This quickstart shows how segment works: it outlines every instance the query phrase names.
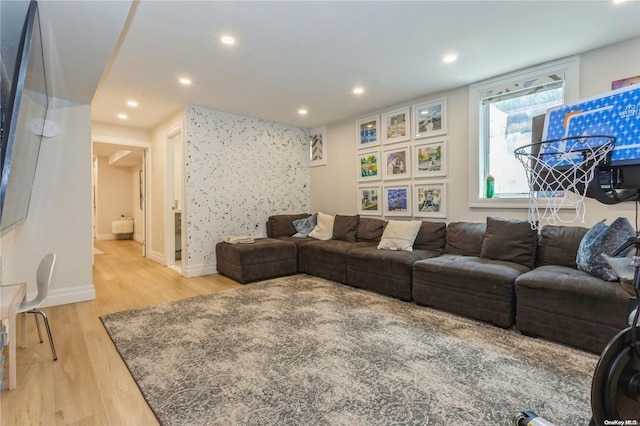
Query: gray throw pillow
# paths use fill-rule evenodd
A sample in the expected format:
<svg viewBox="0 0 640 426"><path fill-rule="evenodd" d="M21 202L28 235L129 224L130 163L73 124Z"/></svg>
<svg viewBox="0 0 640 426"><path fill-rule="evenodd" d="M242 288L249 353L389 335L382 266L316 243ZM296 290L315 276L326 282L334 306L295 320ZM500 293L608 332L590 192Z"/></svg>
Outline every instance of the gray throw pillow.
<svg viewBox="0 0 640 426"><path fill-rule="evenodd" d="M507 261L519 264L532 269L534 266L538 235L537 231L531 228L531 224L527 221L515 219L506 219L495 217L487 217L486 230L482 246L480 257L496 260Z"/></svg>
<svg viewBox="0 0 640 426"><path fill-rule="evenodd" d="M579 270L581 270L606 281L614 281L618 280L618 276L606 261L602 254L610 255L629 238L637 236L635 230L627 218L619 217L608 226L602 221L597 223L585 234L580 243L576 258L576 263ZM622 256L627 253L621 253Z"/></svg>
<svg viewBox="0 0 640 426"><path fill-rule="evenodd" d="M317 213L306 218L295 220L292 223L297 232L292 237L301 238L308 237L309 233L314 229L317 224Z"/></svg>

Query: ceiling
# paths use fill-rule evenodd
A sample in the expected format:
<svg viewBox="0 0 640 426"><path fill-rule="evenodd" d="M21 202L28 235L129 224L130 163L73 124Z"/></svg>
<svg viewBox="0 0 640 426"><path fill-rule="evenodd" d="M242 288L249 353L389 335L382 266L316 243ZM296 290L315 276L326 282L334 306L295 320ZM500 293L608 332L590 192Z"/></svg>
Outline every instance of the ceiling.
<svg viewBox="0 0 640 426"><path fill-rule="evenodd" d="M92 99L92 120L150 129L188 104L306 128L310 128L358 116L402 102L475 82L498 75L640 36L640 1L616 4L611 1L326 1L163 1L141 0L130 3L121 1L101 2L48 2L42 13L55 10L58 30L78 24L97 30L74 34L71 44L58 44L57 49L71 66L67 77L82 87L84 75L79 65L91 60L87 47L105 48L111 42L110 58ZM120 31L117 42L103 40L101 33ZM237 42L231 46L220 43L223 34L233 35ZM443 62L443 56L456 52L459 60L449 64ZM179 84L178 78L185 76L193 81L188 88ZM351 91L356 85L364 88L364 94L356 95ZM136 108L125 105L128 100L138 101ZM306 117L298 114L300 107L308 110ZM117 118L118 113L127 113L127 120ZM99 14L90 7L94 3L100 7ZM629 52L630 57L640 57L640 52Z"/></svg>
<svg viewBox="0 0 640 426"><path fill-rule="evenodd" d="M108 157L110 166L114 166L128 168L136 167L141 165L143 158L143 149L139 148L102 143L93 142L93 156L98 157Z"/></svg>

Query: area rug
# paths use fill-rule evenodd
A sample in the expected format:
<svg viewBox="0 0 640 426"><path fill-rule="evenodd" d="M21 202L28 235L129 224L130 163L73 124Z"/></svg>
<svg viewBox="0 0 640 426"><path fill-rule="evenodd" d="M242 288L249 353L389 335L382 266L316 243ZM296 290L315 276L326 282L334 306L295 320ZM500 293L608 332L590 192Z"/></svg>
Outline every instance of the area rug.
<svg viewBox="0 0 640 426"><path fill-rule="evenodd" d="M590 383L598 358L594 355L477 322L306 275L294 275L207 295L100 317L116 347L161 425L461 425L465 424L510 425L516 412L531 410L558 425L587 425L590 418Z"/></svg>

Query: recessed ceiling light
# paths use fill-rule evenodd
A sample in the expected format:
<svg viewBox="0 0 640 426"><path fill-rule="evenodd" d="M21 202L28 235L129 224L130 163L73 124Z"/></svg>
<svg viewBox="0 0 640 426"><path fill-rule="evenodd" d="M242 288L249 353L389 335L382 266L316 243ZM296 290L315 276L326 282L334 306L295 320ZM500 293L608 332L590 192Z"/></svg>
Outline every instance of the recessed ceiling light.
<svg viewBox="0 0 640 426"><path fill-rule="evenodd" d="M628 0L613 0L613 3L616 4L620 4L625 2Z"/></svg>
<svg viewBox="0 0 640 426"><path fill-rule="evenodd" d="M188 78L184 78L184 77L179 79L179 82L184 85L189 85L193 82Z"/></svg>
<svg viewBox="0 0 640 426"><path fill-rule="evenodd" d="M127 100L127 105L131 107L137 107L138 105L138 103L137 102L133 100L129 100L128 102Z"/></svg>
<svg viewBox="0 0 640 426"><path fill-rule="evenodd" d="M118 117L119 118L123 120L127 119L128 118L127 114L121 113L117 115Z"/></svg>
<svg viewBox="0 0 640 426"><path fill-rule="evenodd" d="M299 109L298 112L300 115L306 115L308 112L309 111L303 108L301 109Z"/></svg>
<svg viewBox="0 0 640 426"><path fill-rule="evenodd" d="M356 94L360 94L364 93L364 88L360 87L356 87L353 89L353 93Z"/></svg>
<svg viewBox="0 0 640 426"><path fill-rule="evenodd" d="M235 44L235 38L231 36L227 35L221 37L221 42L228 45L232 45Z"/></svg>
<svg viewBox="0 0 640 426"><path fill-rule="evenodd" d="M451 63L455 62L458 58L458 55L454 53L451 53L444 56L443 61L446 63Z"/></svg>

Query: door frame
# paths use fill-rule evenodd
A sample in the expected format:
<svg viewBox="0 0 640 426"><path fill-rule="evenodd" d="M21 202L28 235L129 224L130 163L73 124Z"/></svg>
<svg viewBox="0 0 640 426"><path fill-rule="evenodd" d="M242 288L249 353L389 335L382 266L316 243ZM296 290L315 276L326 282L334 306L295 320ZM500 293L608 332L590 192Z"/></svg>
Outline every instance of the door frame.
<svg viewBox="0 0 640 426"><path fill-rule="evenodd" d="M164 133L165 145L164 200L164 245L166 265L177 271L184 276L185 267L187 262L186 229L185 225L186 219L185 190L186 192L186 168L183 163L182 172L182 187L180 204L181 216L181 233L180 237L182 254L181 259L181 267L176 266L175 255L175 212L172 208L173 203L174 181L175 168L174 167L174 144L173 137L177 134L181 134L180 147L184 164L185 160L185 125L184 121L180 121L167 129Z"/></svg>
<svg viewBox="0 0 640 426"><path fill-rule="evenodd" d="M143 196L143 204L144 208L143 217L143 252L142 254L145 258L150 256L151 239L150 208L149 194L151 193L151 168L150 159L151 149L152 145L150 141L145 141L120 138L92 134L92 157L92 171L93 169L93 143L100 143L125 147L139 148L144 149L142 170L144 174ZM98 184L94 180L93 185ZM93 225L95 230L95 222Z"/></svg>

